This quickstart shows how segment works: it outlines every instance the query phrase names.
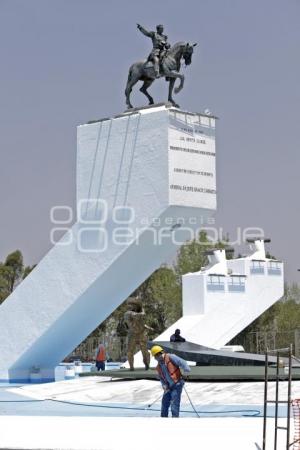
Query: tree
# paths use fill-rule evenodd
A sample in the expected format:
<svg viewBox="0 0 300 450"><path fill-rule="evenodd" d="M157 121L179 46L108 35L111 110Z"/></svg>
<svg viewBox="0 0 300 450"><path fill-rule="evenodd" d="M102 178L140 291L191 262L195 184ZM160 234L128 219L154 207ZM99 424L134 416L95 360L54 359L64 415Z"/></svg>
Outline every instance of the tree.
<svg viewBox="0 0 300 450"><path fill-rule="evenodd" d="M10 294L10 284L11 270L2 263L0 263L0 305Z"/></svg>
<svg viewBox="0 0 300 450"><path fill-rule="evenodd" d="M14 289L23 279L27 277L29 273L33 270L36 265L24 267L23 260L23 256L20 250L16 250L8 255L4 263L0 263L0 304L12 293Z"/></svg>
<svg viewBox="0 0 300 450"><path fill-rule="evenodd" d="M203 267L208 266L208 259L205 252L213 249L228 250L229 246L227 242L230 240L228 236L217 242L212 242L208 237L206 231L200 231L198 238L186 243L187 244L182 245L178 251L176 264L175 265L175 270L177 274L180 284L181 282L181 276L187 273L192 272L197 272ZM227 254L227 259L233 258L233 251Z"/></svg>
<svg viewBox="0 0 300 450"><path fill-rule="evenodd" d="M205 231L200 231L198 239L193 240L181 246L177 254L177 259L175 267L176 272L180 282L181 282L181 276L187 273L191 272L195 272L199 271L202 267L206 266L208 262L207 256L205 256L205 251L209 250L213 247L212 243L208 240L207 235Z"/></svg>
<svg viewBox="0 0 300 450"><path fill-rule="evenodd" d="M232 344L236 343L243 344L246 350L253 351L262 350L248 347L251 346L251 336L259 338L259 337L263 336L264 343L263 350L266 350L265 345L268 345L271 349L273 345L277 348L287 347L294 339L295 330L299 329L300 319L300 289L298 285L294 284L291 286L285 285L284 294L282 298L274 304L259 317L240 333L231 341Z"/></svg>
<svg viewBox="0 0 300 450"><path fill-rule="evenodd" d="M23 280L29 275L36 266L36 264L32 266L26 266L24 269L22 277Z"/></svg>
<svg viewBox="0 0 300 450"><path fill-rule="evenodd" d="M293 300L295 303L300 304L300 287L295 283L294 282L291 286L285 285L285 293L283 299L283 301Z"/></svg>
<svg viewBox="0 0 300 450"><path fill-rule="evenodd" d="M176 273L172 267L163 266L157 270L132 294L142 299L147 318L147 324L153 328L153 330L150 334L150 338L153 338L164 331L167 327L181 316L181 289L177 279Z"/></svg>
<svg viewBox="0 0 300 450"><path fill-rule="evenodd" d="M23 262L23 258L22 253L18 250L16 250L16 251L8 255L5 261L4 266L8 269L6 273L8 278L9 284L9 289L10 293L14 291L13 290L16 285L21 279L23 272L24 267Z"/></svg>

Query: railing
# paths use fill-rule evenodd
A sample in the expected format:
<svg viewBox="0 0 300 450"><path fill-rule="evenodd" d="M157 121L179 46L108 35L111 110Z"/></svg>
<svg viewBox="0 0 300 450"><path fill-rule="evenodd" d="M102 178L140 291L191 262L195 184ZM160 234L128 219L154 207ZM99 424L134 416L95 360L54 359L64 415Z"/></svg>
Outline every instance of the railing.
<svg viewBox="0 0 300 450"><path fill-rule="evenodd" d="M242 285L241 283L240 285L234 284L229 284L228 282L228 288L229 292L245 292L245 284Z"/></svg>
<svg viewBox="0 0 300 450"><path fill-rule="evenodd" d="M225 290L225 286L224 283L212 283L208 282L207 285L207 290L210 291L223 291Z"/></svg>
<svg viewBox="0 0 300 450"><path fill-rule="evenodd" d="M207 284L207 290L210 291L224 291L225 289L225 285L224 280L225 276L221 275L208 275Z"/></svg>
<svg viewBox="0 0 300 450"><path fill-rule="evenodd" d="M268 271L268 275L281 275L282 271L281 264L282 266L282 263L275 261L270 261L269 260L267 269Z"/></svg>
<svg viewBox="0 0 300 450"><path fill-rule="evenodd" d="M250 269L250 273L255 275L256 274L264 274L265 272L265 263L262 261L258 261L252 260L254 261L251 261Z"/></svg>
<svg viewBox="0 0 300 450"><path fill-rule="evenodd" d="M244 347L246 352L253 353L258 353L262 354L269 350L273 350L277 348L281 348L286 347L291 343L293 344L294 352L295 356L300 357L300 328L296 329L279 331L274 330L250 332L236 337L229 343L232 345L236 345L238 344Z"/></svg>
<svg viewBox="0 0 300 450"><path fill-rule="evenodd" d="M207 285L207 290L212 292L217 291L225 291L227 287L229 292L245 292L245 276L234 276L226 277L222 275L208 275L207 282L206 287Z"/></svg>
<svg viewBox="0 0 300 450"><path fill-rule="evenodd" d="M228 280L228 291L231 292L245 292L245 277L243 276L230 276Z"/></svg>
<svg viewBox="0 0 300 450"><path fill-rule="evenodd" d="M104 333L96 337L88 337L68 355L65 359L65 361L76 358L80 359L82 361L92 361L95 357L95 353L98 346L100 342L104 342L108 358L114 361L122 361L127 359L127 346L128 348L127 336L122 337L120 336Z"/></svg>

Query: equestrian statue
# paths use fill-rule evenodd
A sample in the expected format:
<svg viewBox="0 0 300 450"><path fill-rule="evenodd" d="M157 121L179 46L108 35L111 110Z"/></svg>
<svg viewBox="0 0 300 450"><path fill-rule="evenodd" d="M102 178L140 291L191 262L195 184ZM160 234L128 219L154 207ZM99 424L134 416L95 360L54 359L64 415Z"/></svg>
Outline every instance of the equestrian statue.
<svg viewBox="0 0 300 450"><path fill-rule="evenodd" d="M157 25L156 31L148 31L138 23L137 28L146 36L152 39L153 49L146 60L136 62L129 69L128 79L125 92L126 98L126 102L128 109L133 108L130 100L130 96L133 86L139 81L144 81L140 90L148 99L150 105L155 103L153 99L147 90L151 85L155 79L163 77L169 82L169 86L168 101L178 108L180 106L172 99L173 89L176 95L183 87L184 83L184 75L180 73L181 61L184 60L185 65L190 65L192 61L192 56L194 48L197 44L191 44L184 42L177 42L174 46L170 46L167 36L163 34L164 29L163 25ZM174 90L174 85L177 78L180 78L180 84Z"/></svg>

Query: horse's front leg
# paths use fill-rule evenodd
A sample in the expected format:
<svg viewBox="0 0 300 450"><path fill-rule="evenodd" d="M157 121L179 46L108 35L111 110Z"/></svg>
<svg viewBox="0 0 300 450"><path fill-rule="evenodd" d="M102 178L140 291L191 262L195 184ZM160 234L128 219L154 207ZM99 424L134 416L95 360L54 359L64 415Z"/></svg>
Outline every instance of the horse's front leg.
<svg viewBox="0 0 300 450"><path fill-rule="evenodd" d="M181 74L177 72L167 71L165 71L163 76L176 80L176 78L178 78L180 79L180 83L178 87L175 87L174 91L176 95L179 91L181 91L184 85L184 75Z"/></svg>
<svg viewBox="0 0 300 450"><path fill-rule="evenodd" d="M184 85L184 75L178 73L178 77L180 78L180 82L179 86L174 88L174 92L175 94L179 93L182 89Z"/></svg>
<svg viewBox="0 0 300 450"><path fill-rule="evenodd" d="M177 105L176 103L173 99L172 95L175 82L176 78L170 78L169 81L169 88L168 101L172 103L174 107L179 107L178 103Z"/></svg>

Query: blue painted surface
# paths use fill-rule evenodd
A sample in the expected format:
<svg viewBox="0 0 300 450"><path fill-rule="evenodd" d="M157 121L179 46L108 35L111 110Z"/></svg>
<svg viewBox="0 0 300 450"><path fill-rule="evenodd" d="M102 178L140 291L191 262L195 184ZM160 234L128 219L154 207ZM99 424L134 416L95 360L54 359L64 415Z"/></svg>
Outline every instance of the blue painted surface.
<svg viewBox="0 0 300 450"><path fill-rule="evenodd" d="M160 400L150 408L145 404L115 403L86 403L62 401L56 399L42 400L37 400L10 392L9 388L22 386L22 383L0 383L0 415L35 416L66 416L117 417L160 417ZM254 417L263 416L263 405L194 405L195 409L201 417ZM180 417L198 417L190 404L182 404ZM55 369L56 381L63 380L66 366L73 366L73 364L61 364ZM287 410L285 405L279 405L279 417L286 417ZM268 417L274 417L275 405L268 405ZM84 371L90 371L94 364L82 364ZM121 367L119 363L107 363L109 370L113 367L117 368Z"/></svg>
<svg viewBox="0 0 300 450"><path fill-rule="evenodd" d="M74 377L66 377L65 374L66 367L70 367L74 368L76 364L72 363L62 363L55 368L55 378L41 379L37 379L33 381L27 378L25 379L15 379L17 380L11 379L10 380L4 379L0 379L0 387L11 386L15 387L16 385L33 384L47 383L49 382L60 381L68 379L75 379L78 375ZM119 370L121 363L117 362L112 362L110 363L106 363L106 370ZM94 365L93 363L82 363L81 366L84 372L90 372Z"/></svg>
<svg viewBox="0 0 300 450"><path fill-rule="evenodd" d="M35 416L86 416L90 417L94 416L103 417L160 417L160 402L149 408L147 404L111 403L93 403L89 404L54 400L35 400L9 392L5 390L0 390L0 415ZM263 416L263 405L194 405L195 409L201 417L254 417ZM182 404L180 416L183 417L198 418L191 405ZM279 405L279 417L286 417L286 407ZM268 417L274 417L275 406L268 407Z"/></svg>
<svg viewBox="0 0 300 450"><path fill-rule="evenodd" d="M18 385L28 384L29 383L29 379L25 378L27 379L17 379L19 380L10 379L9 381L6 379L0 379L0 386L5 386L12 385L14 388L17 384Z"/></svg>

